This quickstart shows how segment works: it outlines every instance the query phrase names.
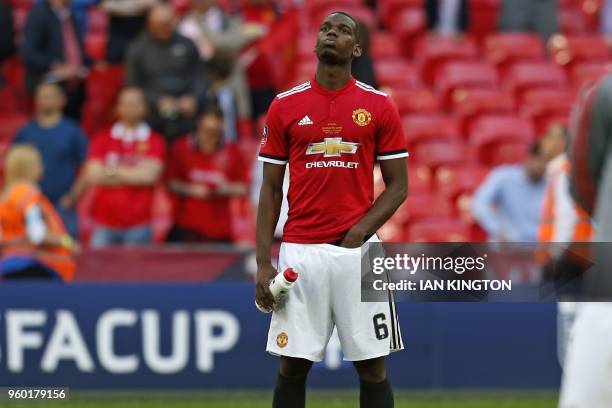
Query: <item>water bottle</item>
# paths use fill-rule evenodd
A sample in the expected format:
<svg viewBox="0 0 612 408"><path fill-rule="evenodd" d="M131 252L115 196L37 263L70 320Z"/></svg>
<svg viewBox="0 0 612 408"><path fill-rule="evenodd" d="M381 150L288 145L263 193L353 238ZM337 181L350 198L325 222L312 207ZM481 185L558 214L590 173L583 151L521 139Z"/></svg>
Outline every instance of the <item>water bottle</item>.
<svg viewBox="0 0 612 408"><path fill-rule="evenodd" d="M270 283L269 289L276 302L285 295L291 288L295 283L298 277L298 273L291 268L287 268L283 273L279 273ZM255 300L255 304L259 311L263 313L269 313L273 310L262 308Z"/></svg>

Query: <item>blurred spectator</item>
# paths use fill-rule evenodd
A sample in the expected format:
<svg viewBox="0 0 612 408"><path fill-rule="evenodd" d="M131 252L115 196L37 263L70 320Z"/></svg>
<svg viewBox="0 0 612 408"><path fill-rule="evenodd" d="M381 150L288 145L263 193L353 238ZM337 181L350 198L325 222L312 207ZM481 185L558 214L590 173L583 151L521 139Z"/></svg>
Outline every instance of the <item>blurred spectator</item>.
<svg viewBox="0 0 612 408"><path fill-rule="evenodd" d="M128 85L143 89L150 108L150 119L154 128L163 133L167 140L172 141L176 138L195 129L195 118L198 110L197 99L205 92L205 73L197 49L192 41L176 32L176 16L172 7L166 4L153 6L148 16L148 29L131 44L128 50L126 81Z"/></svg>
<svg viewBox="0 0 612 408"><path fill-rule="evenodd" d="M208 111L199 119L197 132L181 139L174 144L169 164L168 186L174 197L174 225L166 239L170 242L232 241L232 220L230 206L230 197L247 195L246 175L245 166L242 162L240 153L235 145L227 145L223 143L223 119L220 112Z"/></svg>
<svg viewBox="0 0 612 408"><path fill-rule="evenodd" d="M545 159L549 162L546 170L547 186L542 209L542 217L538 235L541 242L554 242L558 243L585 242L590 241L592 232L589 218L587 214L575 204L570 194L569 185L569 160L565 152L569 142L569 135L566 129L557 125L552 125L541 140L542 152Z"/></svg>
<svg viewBox="0 0 612 408"><path fill-rule="evenodd" d="M243 47L265 34L265 27L259 24L243 24L240 18L227 15L219 6L217 0L191 0L192 9L179 25L179 32L193 40L196 44L202 59L212 64L211 60L217 51L222 50L233 55L236 60ZM238 113L240 117L247 118L251 116L250 99L243 66L235 61L229 80L237 98Z"/></svg>
<svg viewBox="0 0 612 408"><path fill-rule="evenodd" d="M499 22L499 28L503 31L530 31L536 33L546 41L559 30L558 29L559 0L502 0L502 5Z"/></svg>
<svg viewBox="0 0 612 408"><path fill-rule="evenodd" d="M542 201L546 184L544 179L546 162L541 154L539 145L535 144L532 148L529 156L523 164L501 166L493 170L476 192L473 199L472 210L474 217L486 231L490 241L511 242L536 242Z"/></svg>
<svg viewBox="0 0 612 408"><path fill-rule="evenodd" d="M600 20L601 32L607 36L612 35L612 0L604 0L603 7L602 5Z"/></svg>
<svg viewBox="0 0 612 408"><path fill-rule="evenodd" d="M88 186L96 186L94 193L92 207L92 216L96 224L91 241L91 246L98 247L113 245L144 245L152 242L151 220L155 186L158 182L162 173L165 156L165 148L162 136L152 131L144 121L146 114L146 102L143 92L136 88L124 88L118 97L117 110L118 122L108 131L100 133L92 142L86 167L71 193L73 197L79 198Z"/></svg>
<svg viewBox="0 0 612 408"><path fill-rule="evenodd" d="M570 163L566 151L569 144L569 132L560 125L552 125L541 140L542 152L545 159L549 161L546 172L547 184L542 209L541 222L538 233L539 247L539 261L542 266L542 282L553 283L559 292L565 294L575 294L577 279L583 269L577 259L589 259L584 252L585 246L571 244L591 241L593 231L589 215L576 204L570 194L569 183ZM559 360L562 366L565 360L567 346L569 342L571 329L575 318L576 304L572 302L560 302L558 306L557 323L558 340L557 345ZM575 258L579 253L581 258Z"/></svg>
<svg viewBox="0 0 612 408"><path fill-rule="evenodd" d="M367 26L362 22L358 22L357 40L362 49L362 54L360 57L352 59L351 73L356 79L377 89L378 86L375 75L373 62L369 53L370 43L370 32Z"/></svg>
<svg viewBox="0 0 612 408"><path fill-rule="evenodd" d="M13 9L8 0L0 0L0 67L3 61L13 55L15 51L15 35L13 27Z"/></svg>
<svg viewBox="0 0 612 408"><path fill-rule="evenodd" d="M469 25L469 9L467 0L426 0L427 24L428 29L442 35L454 35L466 32Z"/></svg>
<svg viewBox="0 0 612 408"><path fill-rule="evenodd" d="M253 43L251 47L241 56L241 61L246 60L249 89L251 95L252 113L253 118L257 118L266 113L277 92L274 77L270 74L276 61L268 55L259 52L257 45L267 37L265 37ZM242 9L242 14L245 24L256 24L264 26L266 31L269 33L273 24L279 19L279 13L277 9L276 2L272 0L247 0Z"/></svg>
<svg viewBox="0 0 612 408"><path fill-rule="evenodd" d="M226 143L235 143L238 139L238 109L237 96L230 82L233 69L234 69L235 59L231 53L222 50L218 50L210 61L209 68L209 73L210 85L207 93L205 102L206 106L216 106L220 109L223 116L223 138Z"/></svg>
<svg viewBox="0 0 612 408"><path fill-rule="evenodd" d="M75 203L69 194L78 170L84 161L87 153L87 139L77 124L71 120L63 116L62 111L66 99L60 86L52 83L38 85L35 96L36 118L20 130L14 139L12 143L25 143L33 145L41 152L44 169L44 174L41 180L40 185L42 192L54 205L61 217L66 228L73 237L77 237L78 231L77 215L73 207Z"/></svg>
<svg viewBox="0 0 612 408"><path fill-rule="evenodd" d="M109 16L107 51L107 61L110 63L123 63L129 44L142 32L146 25L146 16L149 9L158 3L158 0L103 0L100 7L107 12Z"/></svg>
<svg viewBox="0 0 612 408"><path fill-rule="evenodd" d="M35 147L26 144L14 146L8 151L4 164L4 186L0 200L0 219L2 251L1 273L3 280L40 279L62 279L66 281L72 281L76 268L74 257L76 246L74 242L66 232L60 218L50 203L36 185L43 172L41 157Z"/></svg>
<svg viewBox="0 0 612 408"><path fill-rule="evenodd" d="M25 23L22 50L22 55L25 65L25 82L29 93L33 94L39 82L60 82L66 91L67 99L65 114L79 121L84 100L84 87L83 80L87 73L86 66L87 62L83 49L83 45L75 19L70 10L70 0L42 0L34 5Z"/></svg>

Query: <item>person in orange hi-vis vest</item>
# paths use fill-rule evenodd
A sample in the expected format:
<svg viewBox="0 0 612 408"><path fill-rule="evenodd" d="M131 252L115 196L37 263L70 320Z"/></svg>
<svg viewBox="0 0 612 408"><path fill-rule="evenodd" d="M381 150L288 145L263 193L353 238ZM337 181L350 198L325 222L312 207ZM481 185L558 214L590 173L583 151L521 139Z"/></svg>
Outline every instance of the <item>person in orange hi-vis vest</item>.
<svg viewBox="0 0 612 408"><path fill-rule="evenodd" d="M32 145L18 144L11 148L7 154L4 167L4 187L0 196L0 248L2 255L0 270L0 276L6 281L21 279L59 279L68 282L73 280L76 268L75 257L78 247L67 232L59 216L52 205L42 193L36 184L42 175L43 169L40 154Z"/></svg>
<svg viewBox="0 0 612 408"><path fill-rule="evenodd" d="M569 134L567 130L557 125L552 125L542 140L542 153L549 162L547 169L547 185L544 198L538 235L539 247L537 254L538 261L542 266L542 281L556 285L559 292L575 290L580 276L586 265L584 262L590 258L589 246L581 243L592 241L593 229L589 215L573 200L569 187L571 166L566 150L569 144ZM563 366L572 326L576 315L576 302L559 302L557 318L557 353L560 362Z"/></svg>

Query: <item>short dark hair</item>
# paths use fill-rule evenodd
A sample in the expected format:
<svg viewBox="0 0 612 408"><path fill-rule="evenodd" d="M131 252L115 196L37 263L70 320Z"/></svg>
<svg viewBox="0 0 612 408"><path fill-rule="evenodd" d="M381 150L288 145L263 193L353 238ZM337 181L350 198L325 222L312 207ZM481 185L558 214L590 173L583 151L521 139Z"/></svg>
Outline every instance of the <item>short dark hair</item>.
<svg viewBox="0 0 612 408"><path fill-rule="evenodd" d="M330 12L327 16L329 16L335 14L340 14L345 16L349 18L354 24L354 33L355 37L358 37L359 33L359 23L357 19L356 19L351 15L343 11L332 11L334 12Z"/></svg>

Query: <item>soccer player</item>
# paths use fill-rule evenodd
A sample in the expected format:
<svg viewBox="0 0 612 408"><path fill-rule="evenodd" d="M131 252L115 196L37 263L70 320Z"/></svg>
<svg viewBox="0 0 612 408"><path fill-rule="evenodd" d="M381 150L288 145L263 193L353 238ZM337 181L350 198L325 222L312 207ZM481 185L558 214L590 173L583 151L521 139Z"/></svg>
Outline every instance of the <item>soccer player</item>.
<svg viewBox="0 0 612 408"><path fill-rule="evenodd" d="M386 373L384 358L389 352L403 349L399 325L393 302L361 303L361 246L367 241L379 241L375 233L392 215L407 196L406 142L397 111L387 95L351 77L351 60L361 55L356 21L346 13L336 12L327 16L321 24L314 50L319 60L315 76L312 80L276 96L269 109L259 155L264 164L257 222L257 272L256 299L261 306L270 307L275 305L267 285L277 273L272 264L270 252L273 235L283 197L282 188L285 165L289 163L290 180L288 193L289 211L283 234L278 267L280 271L291 266L301 275L282 306L273 312L266 351L280 356L280 366L273 404L273 408L299 408L305 406L305 381L313 362L321 360L333 329L337 328L345 359L353 362L360 379L360 402L362 408L393 408L393 395ZM385 191L373 203L373 169L375 160L379 160L386 187Z"/></svg>

